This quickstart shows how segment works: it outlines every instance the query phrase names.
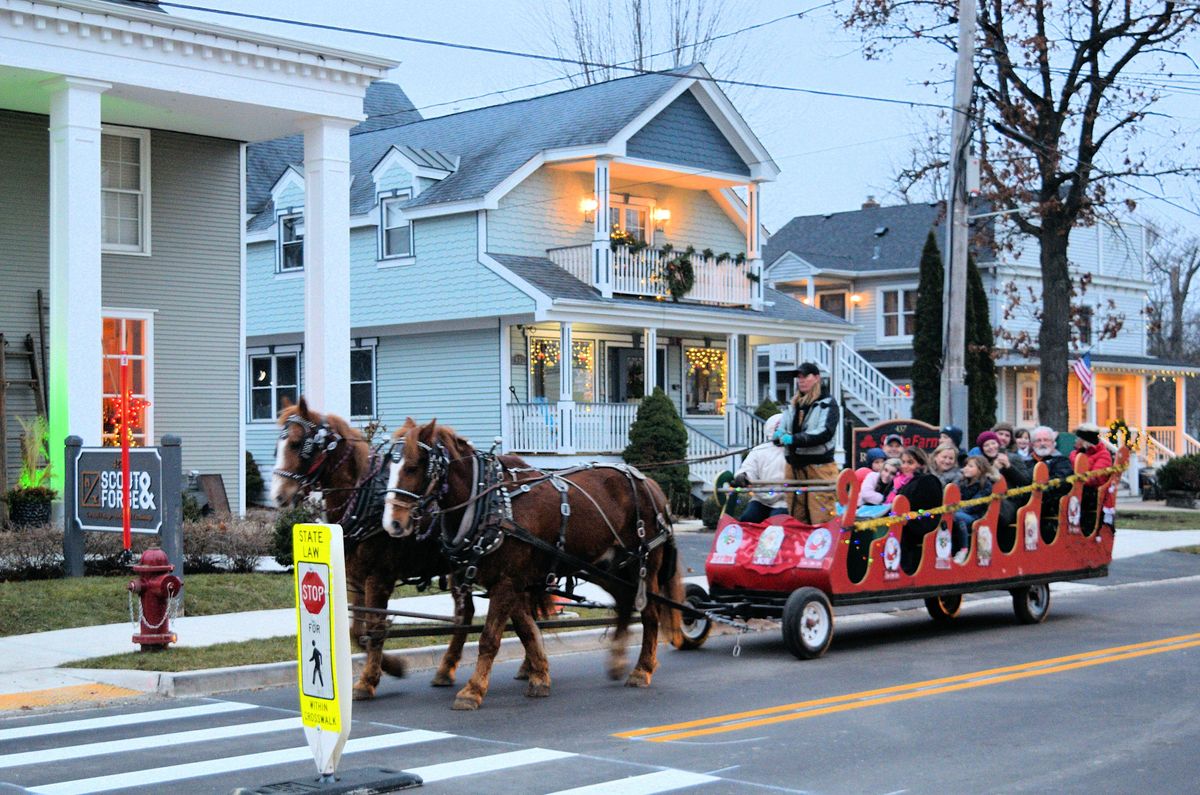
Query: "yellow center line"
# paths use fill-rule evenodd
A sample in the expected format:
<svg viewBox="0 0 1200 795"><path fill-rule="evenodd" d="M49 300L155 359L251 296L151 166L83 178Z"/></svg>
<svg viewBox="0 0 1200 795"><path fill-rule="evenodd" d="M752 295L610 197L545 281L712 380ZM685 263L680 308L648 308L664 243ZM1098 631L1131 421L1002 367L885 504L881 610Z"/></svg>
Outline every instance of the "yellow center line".
<svg viewBox="0 0 1200 795"><path fill-rule="evenodd" d="M997 668L836 696L618 733L612 736L629 739L643 737L655 742L661 742L743 729L913 699L932 695L1055 673L1154 654L1200 646L1200 632Z"/></svg>

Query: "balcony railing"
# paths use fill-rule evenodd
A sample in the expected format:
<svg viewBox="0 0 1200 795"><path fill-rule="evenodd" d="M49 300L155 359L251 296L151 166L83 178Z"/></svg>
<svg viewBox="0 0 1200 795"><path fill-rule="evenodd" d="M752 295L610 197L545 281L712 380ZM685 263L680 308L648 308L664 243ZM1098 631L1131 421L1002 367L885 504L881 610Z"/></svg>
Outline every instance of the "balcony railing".
<svg viewBox="0 0 1200 795"><path fill-rule="evenodd" d="M748 265L731 259L718 262L716 257L704 257L695 253L691 259L695 279L693 287L683 298L695 302L722 305L745 306L751 303L752 285L748 275ZM678 253L665 254L660 250L648 248L634 251L627 246L618 246L612 253L614 293L670 300L670 293L664 271L666 262ZM546 253L549 259L585 283L594 284L592 245L584 245L551 249Z"/></svg>

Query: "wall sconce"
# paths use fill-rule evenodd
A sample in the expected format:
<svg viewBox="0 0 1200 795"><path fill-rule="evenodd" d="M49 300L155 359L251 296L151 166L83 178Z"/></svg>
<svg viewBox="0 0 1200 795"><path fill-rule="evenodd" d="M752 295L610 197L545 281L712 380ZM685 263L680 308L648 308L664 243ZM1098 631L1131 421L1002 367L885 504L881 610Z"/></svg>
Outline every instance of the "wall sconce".
<svg viewBox="0 0 1200 795"><path fill-rule="evenodd" d="M584 216L586 222L591 223L595 221L595 214L598 207L598 201L593 197L586 197L581 199L579 207Z"/></svg>
<svg viewBox="0 0 1200 795"><path fill-rule="evenodd" d="M850 294L850 300L852 304L857 304L861 302L862 298L861 294L855 293Z"/></svg>
<svg viewBox="0 0 1200 795"><path fill-rule="evenodd" d="M808 305L811 303L809 298L806 296L804 296L799 299L802 304Z"/></svg>
<svg viewBox="0 0 1200 795"><path fill-rule="evenodd" d="M656 231L663 231L663 227L671 220L671 212L668 208L657 207L652 212L652 218L656 227Z"/></svg>

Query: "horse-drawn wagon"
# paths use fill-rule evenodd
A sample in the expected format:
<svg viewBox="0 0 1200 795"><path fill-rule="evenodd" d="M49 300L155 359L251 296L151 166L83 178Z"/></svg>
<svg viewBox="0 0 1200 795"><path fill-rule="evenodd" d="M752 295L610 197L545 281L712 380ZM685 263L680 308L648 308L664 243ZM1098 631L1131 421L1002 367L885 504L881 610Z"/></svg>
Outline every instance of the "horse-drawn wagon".
<svg viewBox="0 0 1200 795"><path fill-rule="evenodd" d="M933 620L946 622L957 616L964 593L1003 590L1011 592L1015 614L1022 623L1041 623L1050 608L1049 583L1105 576L1112 558L1116 485L1130 453L1122 448L1113 467L1088 473L1085 457L1079 457L1073 476L1052 481L1044 464L1036 464L1031 486L1008 490L1002 478L989 495L971 503L987 502L987 512L973 524L968 560L961 565L951 560L951 535L955 509L963 505L956 485L946 486L941 508L911 512L905 497L897 497L890 515L862 521L857 520L858 482L851 470L842 471L836 489L841 517L819 525L805 525L787 516L774 517L761 524L741 523L727 515L722 515L705 568L710 590L689 583L686 594L688 603L701 612L684 617L685 646L702 646L711 628L711 617L780 619L785 645L800 659L824 655L833 638L835 606L922 598ZM906 523L919 520L936 521L936 527L916 549L902 555ZM1021 501L1013 524L1000 520L1003 500ZM902 557L916 563L905 567Z"/></svg>

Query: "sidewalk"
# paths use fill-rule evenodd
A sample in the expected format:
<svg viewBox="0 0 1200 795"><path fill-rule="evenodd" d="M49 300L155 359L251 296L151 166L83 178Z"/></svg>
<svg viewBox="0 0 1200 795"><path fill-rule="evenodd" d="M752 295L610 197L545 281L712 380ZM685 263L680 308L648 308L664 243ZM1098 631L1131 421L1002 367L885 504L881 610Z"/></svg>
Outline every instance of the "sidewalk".
<svg viewBox="0 0 1200 795"><path fill-rule="evenodd" d="M0 715L17 710L49 706L68 706L152 693L181 696L292 683L295 675L295 662L291 662L175 674L135 671L59 668L62 663L135 650L129 622L0 638L0 659L4 659L9 671L0 683ZM296 615L292 608L212 616L187 616L172 622L181 646L198 646L294 634ZM1150 531L1123 528L1117 532L1114 560L1190 545L1200 545L1200 530ZM545 635L549 654L598 649L604 641L603 629ZM454 604L447 593L391 600L391 609L451 616ZM399 651L408 658L410 671L434 668L441 653L440 647ZM507 639L499 660L521 655L521 649L514 639ZM578 592L588 597L607 602L607 595L597 586L585 585ZM468 667L474 660L474 643L469 643L463 660ZM476 615L486 614L487 600L476 598ZM689 582L706 583L703 576L685 578ZM396 622L416 621L397 617Z"/></svg>

